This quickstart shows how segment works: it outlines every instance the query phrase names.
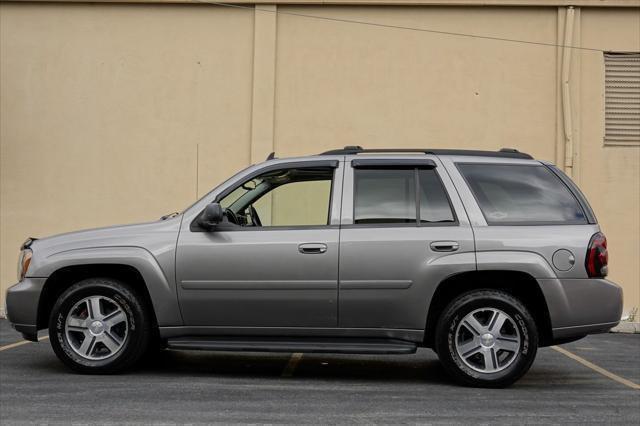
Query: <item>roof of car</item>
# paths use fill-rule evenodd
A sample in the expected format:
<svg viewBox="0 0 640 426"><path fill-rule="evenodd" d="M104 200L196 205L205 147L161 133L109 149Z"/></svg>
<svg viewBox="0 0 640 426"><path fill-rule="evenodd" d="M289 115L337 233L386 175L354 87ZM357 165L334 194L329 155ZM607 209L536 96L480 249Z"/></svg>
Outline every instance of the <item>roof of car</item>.
<svg viewBox="0 0 640 426"><path fill-rule="evenodd" d="M360 146L347 146L341 149L336 149L324 152L318 155L351 155L375 153L379 154L410 153L420 153L436 155L478 156L481 157L493 157L519 159L534 159L531 155L512 148L503 148L498 151L475 150L455 149L431 149L411 148L365 149Z"/></svg>

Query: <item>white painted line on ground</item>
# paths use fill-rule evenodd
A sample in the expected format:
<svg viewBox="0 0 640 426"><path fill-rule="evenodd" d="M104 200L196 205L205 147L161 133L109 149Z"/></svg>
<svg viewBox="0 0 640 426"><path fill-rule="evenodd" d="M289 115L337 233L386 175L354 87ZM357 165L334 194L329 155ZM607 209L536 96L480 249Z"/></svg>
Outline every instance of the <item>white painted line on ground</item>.
<svg viewBox="0 0 640 426"><path fill-rule="evenodd" d="M556 346L551 346L551 348L564 355L595 371L617 382L622 384L635 390L640 390L640 385L637 384L629 380L619 376L603 368L598 366L583 358L563 348Z"/></svg>
<svg viewBox="0 0 640 426"><path fill-rule="evenodd" d="M0 352L7 350L24 345L30 343L34 343L32 342L27 340L24 340L3 346L0 347ZM49 336L43 336L39 338L38 337L38 341L41 341L49 338Z"/></svg>
<svg viewBox="0 0 640 426"><path fill-rule="evenodd" d="M294 374L295 369L301 360L303 356L303 353L293 353L290 358L285 368L282 373L282 377L290 377Z"/></svg>

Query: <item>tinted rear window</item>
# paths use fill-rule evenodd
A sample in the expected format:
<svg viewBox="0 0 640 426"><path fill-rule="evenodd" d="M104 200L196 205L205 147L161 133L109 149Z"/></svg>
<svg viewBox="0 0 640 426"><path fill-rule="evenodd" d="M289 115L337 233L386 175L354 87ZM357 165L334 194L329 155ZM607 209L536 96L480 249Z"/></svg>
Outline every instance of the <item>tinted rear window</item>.
<svg viewBox="0 0 640 426"><path fill-rule="evenodd" d="M488 223L493 224L559 223L566 224L580 224L587 223L583 210L566 186L559 178L543 165L538 166L532 165L478 164L458 164L459 169L468 183Z"/></svg>

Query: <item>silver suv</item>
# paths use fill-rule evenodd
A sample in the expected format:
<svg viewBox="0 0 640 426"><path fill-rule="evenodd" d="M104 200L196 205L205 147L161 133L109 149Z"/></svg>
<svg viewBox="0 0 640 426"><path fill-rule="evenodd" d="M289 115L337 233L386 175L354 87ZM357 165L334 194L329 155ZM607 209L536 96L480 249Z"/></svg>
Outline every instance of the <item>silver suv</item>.
<svg viewBox="0 0 640 426"><path fill-rule="evenodd" d="M277 159L270 155L266 162L240 171L187 209L150 223L82 231L41 239L28 239L21 248L18 283L7 291L8 319L28 339L36 341L37 331L47 327L54 352L69 368L82 373L112 373L130 367L151 348L228 351L321 352L369 354L409 354L424 346L435 349L445 369L464 385L500 387L513 383L531 367L538 347L572 341L591 333L605 332L620 321L623 295L619 286L607 280L607 245L590 207L577 186L554 165L509 148L498 151L367 149L347 147L310 157Z"/></svg>

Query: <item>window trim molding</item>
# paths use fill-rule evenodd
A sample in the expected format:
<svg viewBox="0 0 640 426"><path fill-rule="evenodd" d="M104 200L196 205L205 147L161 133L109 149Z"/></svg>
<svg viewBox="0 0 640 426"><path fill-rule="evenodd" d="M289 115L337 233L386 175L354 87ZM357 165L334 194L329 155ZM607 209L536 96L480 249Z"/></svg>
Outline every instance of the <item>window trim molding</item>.
<svg viewBox="0 0 640 426"><path fill-rule="evenodd" d="M351 160L352 167L358 169L392 169L396 170L411 169L431 169L436 168L436 163L430 159L423 159L419 158L413 159L393 159L371 158L359 158Z"/></svg>

